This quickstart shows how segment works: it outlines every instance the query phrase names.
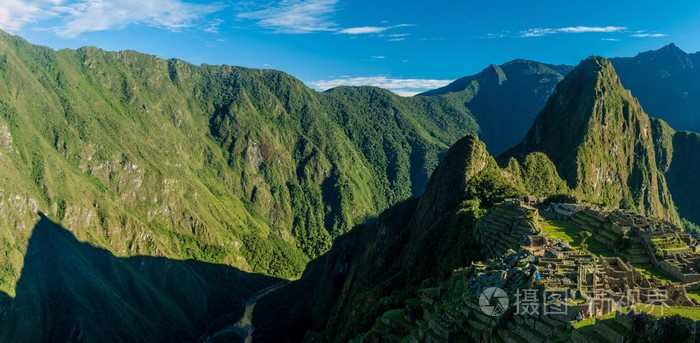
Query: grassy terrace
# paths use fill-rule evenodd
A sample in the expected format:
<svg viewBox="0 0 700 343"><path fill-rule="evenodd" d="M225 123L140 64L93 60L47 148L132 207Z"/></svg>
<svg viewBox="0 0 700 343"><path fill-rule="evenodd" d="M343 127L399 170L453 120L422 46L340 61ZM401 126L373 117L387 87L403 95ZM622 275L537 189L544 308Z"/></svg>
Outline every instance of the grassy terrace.
<svg viewBox="0 0 700 343"><path fill-rule="evenodd" d="M578 233L585 231L569 221L548 220L544 220L542 224L542 229L547 236L551 238L557 238L570 244L574 249L583 250L581 246L581 238ZM613 252L604 245L591 237L586 240L587 250L594 255L610 257L616 256Z"/></svg>
<svg viewBox="0 0 700 343"><path fill-rule="evenodd" d="M663 282L670 281L675 282L679 280L671 276L655 266L651 264L639 265L633 264L634 268L647 278L651 278L653 276L663 281Z"/></svg>
<svg viewBox="0 0 700 343"><path fill-rule="evenodd" d="M638 311L642 311L650 314L656 317L664 317L678 315L682 317L686 317L691 319L695 321L700 321L700 309L691 307L667 306L640 304L635 307Z"/></svg>
<svg viewBox="0 0 700 343"><path fill-rule="evenodd" d="M573 322L572 325L575 329L585 329L585 328L590 326L592 330L592 328L595 323L595 319L602 320L611 319L615 317L615 312L611 312L601 317L595 317L583 319L582 321L578 322Z"/></svg>
<svg viewBox="0 0 700 343"><path fill-rule="evenodd" d="M693 300L700 302L700 290L691 290L687 291L687 293Z"/></svg>

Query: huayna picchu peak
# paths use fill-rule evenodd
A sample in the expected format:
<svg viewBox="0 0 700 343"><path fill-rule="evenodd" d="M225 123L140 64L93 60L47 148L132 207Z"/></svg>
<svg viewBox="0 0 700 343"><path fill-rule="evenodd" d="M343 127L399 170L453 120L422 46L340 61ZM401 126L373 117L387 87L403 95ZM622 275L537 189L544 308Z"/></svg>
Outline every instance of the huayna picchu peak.
<svg viewBox="0 0 700 343"><path fill-rule="evenodd" d="M663 172L657 165L657 160L651 120L631 93L624 88L611 62L601 57L590 57L582 62L560 83L535 121L523 142L505 154L502 159L512 156L519 158L530 152L543 152L553 161L561 175L576 194L590 202L612 207L622 207L675 222L679 221Z"/></svg>

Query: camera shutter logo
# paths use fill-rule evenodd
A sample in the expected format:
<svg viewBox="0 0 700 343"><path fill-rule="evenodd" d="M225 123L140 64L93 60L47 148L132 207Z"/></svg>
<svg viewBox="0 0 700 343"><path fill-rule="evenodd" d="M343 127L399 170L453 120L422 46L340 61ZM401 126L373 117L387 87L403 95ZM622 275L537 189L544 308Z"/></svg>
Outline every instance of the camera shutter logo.
<svg viewBox="0 0 700 343"><path fill-rule="evenodd" d="M509 300L507 295L504 290L496 287L491 287L486 289L480 294L479 299L479 305L483 313L490 316L499 316L503 314L507 309L509 304Z"/></svg>

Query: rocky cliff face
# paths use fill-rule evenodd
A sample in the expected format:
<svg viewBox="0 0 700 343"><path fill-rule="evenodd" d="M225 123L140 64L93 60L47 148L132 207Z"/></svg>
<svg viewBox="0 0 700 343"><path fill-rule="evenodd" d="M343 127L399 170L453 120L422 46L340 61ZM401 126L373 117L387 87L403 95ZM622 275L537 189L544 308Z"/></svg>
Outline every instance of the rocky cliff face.
<svg viewBox="0 0 700 343"><path fill-rule="evenodd" d="M591 202L634 209L642 213L678 222L678 217L663 172L658 166L651 120L643 111L638 101L622 86L611 63L603 58L592 57L584 61L569 74L557 87L544 108L538 116L523 142L501 157L504 161L509 156L523 157L527 153L538 151L545 153L557 167L560 174L579 195Z"/></svg>

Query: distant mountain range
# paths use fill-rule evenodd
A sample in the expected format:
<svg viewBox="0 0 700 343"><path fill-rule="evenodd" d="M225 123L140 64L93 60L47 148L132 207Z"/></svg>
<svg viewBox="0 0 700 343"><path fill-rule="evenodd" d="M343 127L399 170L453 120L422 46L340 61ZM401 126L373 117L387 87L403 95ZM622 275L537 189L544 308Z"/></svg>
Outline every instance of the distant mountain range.
<svg viewBox="0 0 700 343"><path fill-rule="evenodd" d="M498 155L520 142L525 136L527 129L554 90L554 88L573 67L564 65L551 65L533 61L515 60L499 66L492 65L475 75L461 78L444 87L421 94L422 96L441 95L449 95L464 102L480 126L480 139L484 141L492 154ZM700 53L687 54L672 43L658 50L641 53L634 57L610 59L624 87L630 90L650 116L664 120L677 130L700 131Z"/></svg>
<svg viewBox="0 0 700 343"><path fill-rule="evenodd" d="M522 140L526 131L537 113L541 110L556 86L573 67L550 65L528 60L516 60L499 66L491 65L478 74L461 78L442 88L420 94L420 96L432 96L439 95L446 96L463 101L480 126L479 136L487 145L491 154L498 155Z"/></svg>

